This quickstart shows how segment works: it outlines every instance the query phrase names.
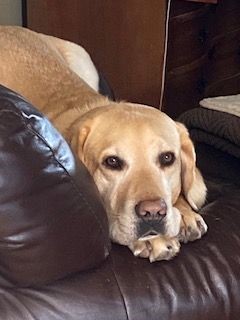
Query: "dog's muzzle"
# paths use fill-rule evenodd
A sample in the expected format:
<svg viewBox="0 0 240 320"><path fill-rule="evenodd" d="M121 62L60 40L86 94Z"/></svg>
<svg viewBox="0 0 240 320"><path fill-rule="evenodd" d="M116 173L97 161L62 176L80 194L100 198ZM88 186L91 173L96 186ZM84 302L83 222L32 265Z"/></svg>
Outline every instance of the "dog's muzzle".
<svg viewBox="0 0 240 320"><path fill-rule="evenodd" d="M153 200L149 200L141 201L136 205L135 209L136 215L137 215L139 219L138 226L138 233L139 237L143 237L160 234L164 234L165 230L165 223L167 212L167 207L166 203L164 199L160 198L161 199Z"/></svg>

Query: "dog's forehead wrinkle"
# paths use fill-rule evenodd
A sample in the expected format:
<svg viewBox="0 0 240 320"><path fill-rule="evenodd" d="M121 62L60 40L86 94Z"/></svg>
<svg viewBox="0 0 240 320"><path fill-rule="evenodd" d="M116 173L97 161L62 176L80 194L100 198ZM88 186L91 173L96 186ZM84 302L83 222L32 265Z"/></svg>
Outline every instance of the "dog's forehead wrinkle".
<svg viewBox="0 0 240 320"><path fill-rule="evenodd" d="M148 120L155 121L159 123L159 125L164 124L170 126L174 126L174 122L169 116L157 109L153 107L139 104L127 103L123 103L113 103L106 106L100 107L95 110L91 111L93 117L101 118L101 122L105 121L109 124L110 120L117 118L117 123L122 122L120 121L126 122L126 120L132 121L143 120Z"/></svg>
<svg viewBox="0 0 240 320"><path fill-rule="evenodd" d="M161 139L167 142L172 143L179 143L179 135L175 126L171 123L169 124L164 121L158 121L152 118L145 119L141 117L130 116L130 118L120 118L115 113L113 119L110 115L109 121L105 121L99 118L95 130L95 135L99 136L104 136L104 139L120 141L125 139L130 143L132 139L136 143L141 142L142 139L150 139L154 140L157 139ZM137 136L139 139L135 140Z"/></svg>

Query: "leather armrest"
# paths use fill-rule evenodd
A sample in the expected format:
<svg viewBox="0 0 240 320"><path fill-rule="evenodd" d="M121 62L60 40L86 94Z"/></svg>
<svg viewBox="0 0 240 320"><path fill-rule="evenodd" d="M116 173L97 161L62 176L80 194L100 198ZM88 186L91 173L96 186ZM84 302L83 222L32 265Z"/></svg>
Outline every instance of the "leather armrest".
<svg viewBox="0 0 240 320"><path fill-rule="evenodd" d="M107 218L95 186L85 167L74 156L67 143L47 119L19 95L0 86L0 272L8 280L22 286L45 284L78 271L89 269L99 264L109 253L110 243L108 235L108 225Z"/></svg>

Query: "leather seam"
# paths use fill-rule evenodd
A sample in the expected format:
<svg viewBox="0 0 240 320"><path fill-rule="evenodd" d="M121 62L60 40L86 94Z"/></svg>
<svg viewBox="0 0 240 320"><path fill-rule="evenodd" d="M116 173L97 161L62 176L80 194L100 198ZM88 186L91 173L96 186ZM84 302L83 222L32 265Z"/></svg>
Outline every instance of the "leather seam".
<svg viewBox="0 0 240 320"><path fill-rule="evenodd" d="M130 320L128 311L125 299L119 283L119 281L117 277L116 273L113 268L113 260L111 255L110 254L111 264L111 270L115 280L117 286L121 297L125 312L126 312L126 320Z"/></svg>

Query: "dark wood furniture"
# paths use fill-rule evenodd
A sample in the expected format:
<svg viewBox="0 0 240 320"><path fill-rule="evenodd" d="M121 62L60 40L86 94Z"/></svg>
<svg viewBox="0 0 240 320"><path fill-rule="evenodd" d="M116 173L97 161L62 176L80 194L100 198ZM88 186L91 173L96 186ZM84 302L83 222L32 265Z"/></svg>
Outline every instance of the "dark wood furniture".
<svg viewBox="0 0 240 320"><path fill-rule="evenodd" d="M202 4L177 0L173 0L171 5L169 25L169 34L166 77L165 84L165 93L164 110L173 117L177 117L181 113L190 108L198 106L200 100L204 97L239 93L240 73L240 22L239 18L240 14L240 1L236 0L219 0L217 5L213 4Z"/></svg>
<svg viewBox="0 0 240 320"><path fill-rule="evenodd" d="M117 98L159 106L160 93L161 89L162 67L165 32L165 0L130 0L123 0L119 1L111 0L50 0L26 0L27 20L27 26L31 29L48 34L67 39L82 45L88 50L99 69L103 72L114 89L115 94Z"/></svg>
<svg viewBox="0 0 240 320"><path fill-rule="evenodd" d="M113 88L117 98L159 107L162 87L162 75L165 37L166 0L124 0L120 1L108 0L61 0L25 0L26 24L31 29L71 40L84 46L90 53L99 70L103 72ZM166 70L163 110L175 118L184 111L197 105L203 97L219 94L233 94L238 92L240 77L240 0L218 0L216 5L211 2L217 2L213 0L197 1L171 0L167 51Z"/></svg>

